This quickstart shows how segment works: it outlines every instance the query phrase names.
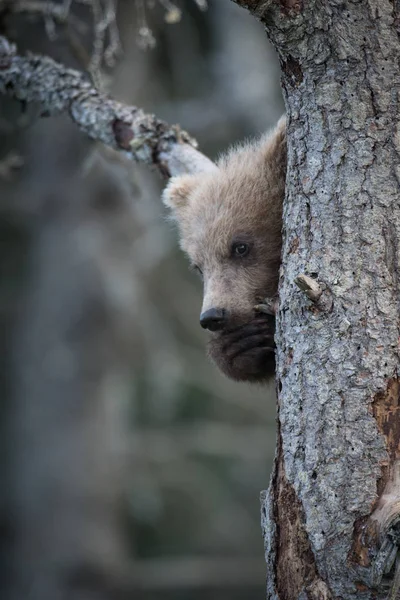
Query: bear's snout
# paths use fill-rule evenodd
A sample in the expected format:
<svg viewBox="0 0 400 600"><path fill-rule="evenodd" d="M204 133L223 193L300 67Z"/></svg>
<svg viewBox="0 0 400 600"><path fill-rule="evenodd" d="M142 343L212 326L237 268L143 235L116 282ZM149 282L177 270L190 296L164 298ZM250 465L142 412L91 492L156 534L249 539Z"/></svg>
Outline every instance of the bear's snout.
<svg viewBox="0 0 400 600"><path fill-rule="evenodd" d="M227 320L227 311L223 308L214 308L214 307L201 313L200 318L200 323L201 327L210 331L218 331L222 329L226 326Z"/></svg>

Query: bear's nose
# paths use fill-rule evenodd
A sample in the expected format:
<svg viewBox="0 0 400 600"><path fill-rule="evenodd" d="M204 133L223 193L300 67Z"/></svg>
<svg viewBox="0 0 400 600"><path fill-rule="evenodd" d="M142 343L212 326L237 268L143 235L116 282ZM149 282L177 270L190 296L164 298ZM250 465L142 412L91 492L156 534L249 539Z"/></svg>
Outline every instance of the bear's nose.
<svg viewBox="0 0 400 600"><path fill-rule="evenodd" d="M216 331L221 330L224 326L226 322L226 313L225 309L219 308L212 308L200 314L200 324L202 328L207 329L211 331Z"/></svg>

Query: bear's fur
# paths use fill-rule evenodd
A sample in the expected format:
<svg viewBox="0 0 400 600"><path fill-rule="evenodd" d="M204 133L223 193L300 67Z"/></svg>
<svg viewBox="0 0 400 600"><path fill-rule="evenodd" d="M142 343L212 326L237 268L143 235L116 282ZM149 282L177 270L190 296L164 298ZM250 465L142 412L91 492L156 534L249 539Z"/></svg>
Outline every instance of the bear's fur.
<svg viewBox="0 0 400 600"><path fill-rule="evenodd" d="M218 331L212 331L208 353L224 373L235 380L262 381L273 375L275 368L274 345L274 317L256 311L254 306L266 297L274 297L277 293L281 252L282 204L284 195L286 168L286 148L285 121L283 117L274 130L257 141L230 150L217 164L215 171L172 178L163 195L164 203L170 208L179 228L181 246L188 256L193 266L202 273L204 284L202 315L211 309L223 309L224 319ZM237 245L247 248L245 256L237 256Z"/></svg>

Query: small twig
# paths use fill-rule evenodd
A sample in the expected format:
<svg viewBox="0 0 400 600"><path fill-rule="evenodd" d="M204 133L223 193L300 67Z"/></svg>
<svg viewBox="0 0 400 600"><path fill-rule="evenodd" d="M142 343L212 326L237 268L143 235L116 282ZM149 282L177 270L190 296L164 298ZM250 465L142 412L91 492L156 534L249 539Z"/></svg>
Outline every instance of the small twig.
<svg viewBox="0 0 400 600"><path fill-rule="evenodd" d="M91 8L93 15L93 20L94 38L92 55L88 66L88 70L91 75L93 81L97 88L101 89L101 83L100 68L103 56L105 35L106 33L106 28L103 16L102 8L99 0L93 0L91 4Z"/></svg>
<svg viewBox="0 0 400 600"><path fill-rule="evenodd" d="M305 274L301 274L294 279L294 283L298 286L300 290L304 292L311 301L315 303L318 302L323 292L323 291L319 284L313 279Z"/></svg>
<svg viewBox="0 0 400 600"><path fill-rule="evenodd" d="M52 15L51 12L53 5L51 1L47 0L46 5L46 11L44 15L44 19L45 29L48 37L50 41L54 42L57 37L55 20Z"/></svg>
<svg viewBox="0 0 400 600"><path fill-rule="evenodd" d="M109 67L113 67L118 57L122 52L122 48L116 18L116 13L114 1L107 0L109 1L108 13L109 13L108 19L109 23L108 28L109 43L104 52L104 58L105 62Z"/></svg>
<svg viewBox="0 0 400 600"><path fill-rule="evenodd" d="M136 10L138 26L137 27L137 36L136 40L139 47L144 50L154 48L156 44L156 41L151 30L148 25L146 17L146 9L144 0L137 0L136 5Z"/></svg>

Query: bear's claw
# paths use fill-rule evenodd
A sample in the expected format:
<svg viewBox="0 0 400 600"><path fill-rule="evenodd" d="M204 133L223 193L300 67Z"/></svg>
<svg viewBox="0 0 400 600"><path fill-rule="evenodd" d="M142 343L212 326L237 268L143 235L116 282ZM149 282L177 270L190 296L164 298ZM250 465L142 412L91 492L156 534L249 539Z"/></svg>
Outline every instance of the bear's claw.
<svg viewBox="0 0 400 600"><path fill-rule="evenodd" d="M261 303L256 305L254 308L257 312L259 312L270 315L275 316L278 310L278 298L275 296L271 298L264 298Z"/></svg>

